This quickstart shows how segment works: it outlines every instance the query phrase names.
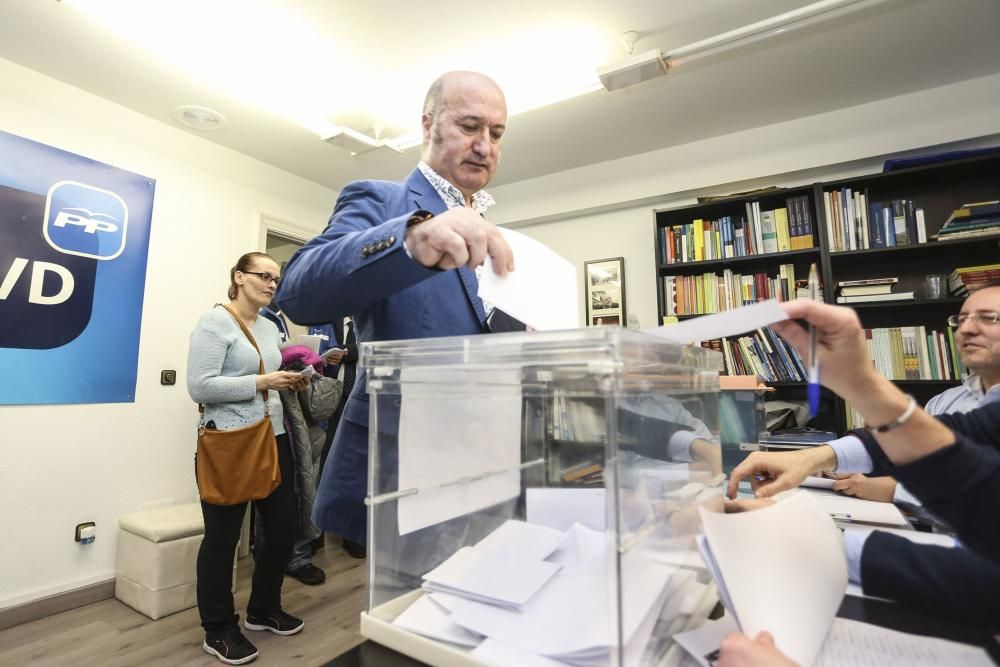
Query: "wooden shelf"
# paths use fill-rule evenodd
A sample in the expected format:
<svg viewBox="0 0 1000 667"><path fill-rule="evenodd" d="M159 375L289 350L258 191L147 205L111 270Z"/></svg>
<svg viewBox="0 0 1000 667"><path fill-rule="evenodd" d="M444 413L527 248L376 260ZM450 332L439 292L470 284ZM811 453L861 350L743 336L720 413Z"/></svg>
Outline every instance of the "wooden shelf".
<svg viewBox="0 0 1000 667"><path fill-rule="evenodd" d="M810 256L818 256L821 252L819 247L805 249L784 251L776 253L770 253L723 259L704 260L691 262L684 262L658 265L657 270L661 275L688 274L704 273L711 270L717 270L717 267L726 268L743 265L761 264L770 266L778 264L794 263L797 259ZM788 261L775 262L775 260L783 260L790 257Z"/></svg>
<svg viewBox="0 0 1000 667"><path fill-rule="evenodd" d="M1000 234L941 241L931 241L926 243L897 246L882 248L873 248L861 250L841 251L828 253L831 261L843 260L850 258L862 258L866 261L871 261L872 256L880 256L885 255L896 257L903 255L912 255L935 254L938 250L966 246L973 246L985 243L993 243L1000 242Z"/></svg>
<svg viewBox="0 0 1000 667"><path fill-rule="evenodd" d="M963 379L941 380L927 380L923 379L919 380L897 380L890 380L897 384L916 385L939 386L944 387L951 386L955 386L962 383Z"/></svg>
<svg viewBox="0 0 1000 667"><path fill-rule="evenodd" d="M847 306L857 310L863 310L875 308L900 308L917 306L922 308L929 307L952 306L963 303L965 299L964 297L946 297L938 299L918 299L895 301L851 303L842 304L838 303L833 305Z"/></svg>

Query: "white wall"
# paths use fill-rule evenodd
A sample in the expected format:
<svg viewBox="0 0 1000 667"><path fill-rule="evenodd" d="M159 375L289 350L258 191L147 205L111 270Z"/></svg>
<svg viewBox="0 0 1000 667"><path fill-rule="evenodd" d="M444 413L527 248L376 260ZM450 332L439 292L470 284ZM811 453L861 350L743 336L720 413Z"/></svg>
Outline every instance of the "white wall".
<svg viewBox="0 0 1000 667"><path fill-rule="evenodd" d="M642 327L657 325L653 231L653 209L692 203L698 191L733 192L764 185L795 185L881 171L881 157L929 146L948 144L947 148L1000 144L1000 74L934 89L656 151L489 189L499 203L490 212L492 222L513 226L550 246L577 266L581 276L578 294L582 324L584 314L582 272L584 260L625 256L628 313L637 313Z"/></svg>
<svg viewBox="0 0 1000 667"><path fill-rule="evenodd" d="M0 129L156 179L135 403L112 405L0 407L3 431L0 441L0 525L0 609L114 577L117 517L163 498L182 503L197 500L192 471L197 409L187 395L185 370L188 335L198 315L225 297L229 267L241 253L259 248L258 211L301 224L307 237L323 229L337 193L0 59ZM82 521L97 521L97 543L84 548L73 541L73 526ZM169 388L159 385L160 369L178 369L178 384ZM37 369L58 382L62 368Z"/></svg>

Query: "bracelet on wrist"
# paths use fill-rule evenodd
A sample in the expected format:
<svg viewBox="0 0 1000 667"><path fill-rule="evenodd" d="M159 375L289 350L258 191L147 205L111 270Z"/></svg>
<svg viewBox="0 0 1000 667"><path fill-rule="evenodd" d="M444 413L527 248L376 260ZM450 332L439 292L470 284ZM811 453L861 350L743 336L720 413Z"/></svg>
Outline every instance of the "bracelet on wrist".
<svg viewBox="0 0 1000 667"><path fill-rule="evenodd" d="M885 424L877 426L867 426L863 427L870 433L875 434L880 434L885 433L901 426L915 413L917 406L917 400L911 395L907 395L908 403L902 414L894 420Z"/></svg>

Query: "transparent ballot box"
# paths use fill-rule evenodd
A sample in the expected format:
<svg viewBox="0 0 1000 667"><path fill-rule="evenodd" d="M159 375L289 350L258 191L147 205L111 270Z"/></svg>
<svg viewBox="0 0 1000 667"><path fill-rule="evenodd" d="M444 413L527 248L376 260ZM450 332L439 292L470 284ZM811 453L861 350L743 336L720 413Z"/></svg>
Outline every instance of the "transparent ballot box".
<svg viewBox="0 0 1000 667"><path fill-rule="evenodd" d="M562 664L628 666L678 664L682 653L671 636L703 622L718 598L698 554L699 509L721 509L723 482L719 429L719 374L721 354L695 346L680 346L647 334L615 326L568 331L513 333L362 344L361 353L370 398L369 525L369 605L362 617L362 635L433 665Z"/></svg>

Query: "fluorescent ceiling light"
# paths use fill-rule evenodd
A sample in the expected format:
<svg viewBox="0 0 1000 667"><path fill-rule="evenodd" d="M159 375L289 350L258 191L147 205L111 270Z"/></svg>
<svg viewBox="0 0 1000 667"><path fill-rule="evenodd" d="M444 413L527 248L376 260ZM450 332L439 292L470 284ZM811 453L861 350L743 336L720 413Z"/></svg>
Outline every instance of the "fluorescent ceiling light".
<svg viewBox="0 0 1000 667"><path fill-rule="evenodd" d="M597 69L599 77L606 90L610 91L649 80L694 60L714 55L797 29L811 25L882 3L888 0L821 0L811 4L671 50L664 54L658 48L638 55L631 55L623 61ZM626 44L630 49L638 37L638 33L631 31L622 36L632 35L631 44Z"/></svg>
<svg viewBox="0 0 1000 667"><path fill-rule="evenodd" d="M609 66L598 68L597 72L600 82L606 90L611 91L643 82L667 74L667 68L659 49L654 49L643 53L631 55L624 60Z"/></svg>

